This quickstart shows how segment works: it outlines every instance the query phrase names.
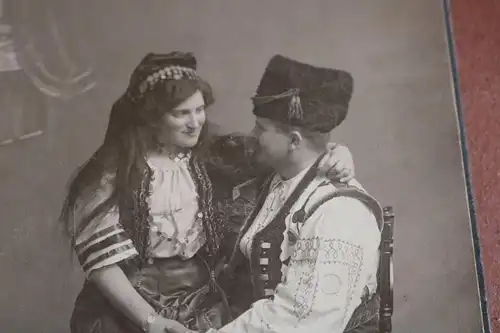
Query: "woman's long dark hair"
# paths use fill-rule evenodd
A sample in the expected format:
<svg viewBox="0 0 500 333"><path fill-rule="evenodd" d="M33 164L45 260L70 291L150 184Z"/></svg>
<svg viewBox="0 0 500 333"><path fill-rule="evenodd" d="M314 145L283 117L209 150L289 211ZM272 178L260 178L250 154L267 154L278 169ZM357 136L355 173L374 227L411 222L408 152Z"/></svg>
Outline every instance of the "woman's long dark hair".
<svg viewBox="0 0 500 333"><path fill-rule="evenodd" d="M148 151L154 148L155 136L163 115L198 91L202 92L207 107L214 103L214 99L210 85L201 79L167 80L158 84L138 98L134 94L137 85L152 73L163 67L170 65L184 66L196 69L196 60L191 54L171 53L166 55L148 54L141 62L132 75L130 85L125 94L116 101L111 110L107 129L103 143L86 163L80 167L70 181L67 196L62 209L60 220L70 237L73 247L78 236L89 224L92 220L105 214L115 207L118 208L120 223L129 234L142 260L146 257L149 244L149 207L146 200L150 194L149 188L153 173L147 162ZM112 189L95 206L85 207L96 196L94 195L107 187ZM206 127L199 138L202 142ZM86 209L82 209L82 204Z"/></svg>

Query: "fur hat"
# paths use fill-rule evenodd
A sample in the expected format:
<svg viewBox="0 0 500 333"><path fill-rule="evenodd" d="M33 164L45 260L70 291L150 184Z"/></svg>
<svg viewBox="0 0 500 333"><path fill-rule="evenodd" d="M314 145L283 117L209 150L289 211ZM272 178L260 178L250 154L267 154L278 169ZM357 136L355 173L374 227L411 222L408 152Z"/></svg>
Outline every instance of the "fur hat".
<svg viewBox="0 0 500 333"><path fill-rule="evenodd" d="M311 131L325 133L329 132L342 123L346 117L353 90L353 79L350 73L342 70L317 67L278 55L275 55L269 62L258 87L257 92L253 99L254 106L253 113L258 117L262 117L286 124L303 127Z"/></svg>

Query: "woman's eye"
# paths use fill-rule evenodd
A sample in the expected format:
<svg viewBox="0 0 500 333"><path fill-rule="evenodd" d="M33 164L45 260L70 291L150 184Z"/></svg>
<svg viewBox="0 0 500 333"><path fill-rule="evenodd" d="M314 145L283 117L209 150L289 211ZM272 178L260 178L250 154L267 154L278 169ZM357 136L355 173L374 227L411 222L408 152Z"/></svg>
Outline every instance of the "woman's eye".
<svg viewBox="0 0 500 333"><path fill-rule="evenodd" d="M173 116L178 118L186 116L189 114L189 111L175 111L177 112L173 112Z"/></svg>

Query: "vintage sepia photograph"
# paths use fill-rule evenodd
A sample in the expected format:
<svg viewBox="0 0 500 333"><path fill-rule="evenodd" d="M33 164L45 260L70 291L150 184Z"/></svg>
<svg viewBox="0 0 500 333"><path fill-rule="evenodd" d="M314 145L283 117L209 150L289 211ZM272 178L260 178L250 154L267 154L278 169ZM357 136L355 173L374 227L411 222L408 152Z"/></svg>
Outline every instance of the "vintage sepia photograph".
<svg viewBox="0 0 500 333"><path fill-rule="evenodd" d="M445 1L417 0L335 0L215 1L51 0L0 0L0 209L0 333L293 333L297 332L352 333L486 333L482 274L464 149L451 33Z"/></svg>

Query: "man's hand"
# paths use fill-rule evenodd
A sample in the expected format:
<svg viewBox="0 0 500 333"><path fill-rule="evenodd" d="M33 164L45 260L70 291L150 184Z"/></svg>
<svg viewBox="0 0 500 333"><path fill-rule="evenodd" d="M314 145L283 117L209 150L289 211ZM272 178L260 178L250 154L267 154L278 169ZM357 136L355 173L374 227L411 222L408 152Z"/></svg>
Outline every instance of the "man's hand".
<svg viewBox="0 0 500 333"><path fill-rule="evenodd" d="M327 145L327 153L318 165L318 175L324 175L333 181L339 181L343 183L346 183L353 179L355 174L354 169L354 161L351 153L347 147L339 144L329 143Z"/></svg>

